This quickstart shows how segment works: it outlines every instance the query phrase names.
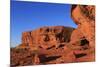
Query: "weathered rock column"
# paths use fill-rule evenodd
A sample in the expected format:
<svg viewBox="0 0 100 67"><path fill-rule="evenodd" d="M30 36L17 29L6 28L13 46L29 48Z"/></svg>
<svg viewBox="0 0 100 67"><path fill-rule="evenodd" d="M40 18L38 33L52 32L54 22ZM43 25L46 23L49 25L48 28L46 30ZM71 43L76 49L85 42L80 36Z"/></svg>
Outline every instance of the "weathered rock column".
<svg viewBox="0 0 100 67"><path fill-rule="evenodd" d="M73 5L71 11L71 16L74 21L78 26L78 28L77 28L79 31L80 32L84 35L82 36L86 36L85 37L89 42L89 46L91 47L95 47L95 6L89 5L90 6L82 5L84 6L78 5Z"/></svg>

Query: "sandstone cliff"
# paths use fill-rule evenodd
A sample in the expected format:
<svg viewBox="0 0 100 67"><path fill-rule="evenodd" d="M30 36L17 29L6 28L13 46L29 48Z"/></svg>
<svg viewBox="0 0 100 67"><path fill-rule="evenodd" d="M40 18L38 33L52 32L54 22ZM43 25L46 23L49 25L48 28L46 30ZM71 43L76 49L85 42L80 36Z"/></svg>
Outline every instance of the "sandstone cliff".
<svg viewBox="0 0 100 67"><path fill-rule="evenodd" d="M28 46L32 48L32 46L34 50L34 47L40 47L45 49L54 45L55 46L57 46L59 42L60 43L66 42L66 43L70 41L70 37L72 32L74 29L75 28L60 26L53 26L49 27L45 27L41 28L28 32L23 32L22 37L22 44L26 44Z"/></svg>
<svg viewBox="0 0 100 67"><path fill-rule="evenodd" d="M95 7L91 5L90 6L82 5L84 6L78 5L72 5L71 12L71 16L73 20L78 26L76 29L70 27L58 26L42 27L35 30L24 32L22 34L22 43L18 46L14 48L11 48L11 66L15 66L22 65L22 66L26 65L30 65L47 64L54 64L63 63L80 62L85 62L94 61L95 59Z"/></svg>

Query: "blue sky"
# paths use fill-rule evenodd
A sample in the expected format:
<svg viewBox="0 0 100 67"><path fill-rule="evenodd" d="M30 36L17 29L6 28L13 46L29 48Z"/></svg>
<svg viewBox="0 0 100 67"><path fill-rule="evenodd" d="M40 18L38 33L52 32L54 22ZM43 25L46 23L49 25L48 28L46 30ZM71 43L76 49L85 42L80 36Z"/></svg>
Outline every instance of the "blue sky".
<svg viewBox="0 0 100 67"><path fill-rule="evenodd" d="M17 1L11 1L11 47L15 47L15 46L20 44L21 42L21 38L22 32L27 31L33 30L40 27L47 26L55 26L59 25L64 26L76 27L76 25L73 21L70 16L70 11L71 5L67 4L64 4L50 3L34 2L31 2Z"/></svg>

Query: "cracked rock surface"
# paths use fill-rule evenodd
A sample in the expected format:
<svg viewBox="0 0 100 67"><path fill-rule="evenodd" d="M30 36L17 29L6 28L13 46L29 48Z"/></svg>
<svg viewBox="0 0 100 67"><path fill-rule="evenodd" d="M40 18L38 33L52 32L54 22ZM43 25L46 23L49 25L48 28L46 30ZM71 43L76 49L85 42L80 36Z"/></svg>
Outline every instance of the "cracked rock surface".
<svg viewBox="0 0 100 67"><path fill-rule="evenodd" d="M33 65L50 64L68 63L81 62L90 62L95 61L95 6L91 5L87 6L88 5L72 5L71 12L71 16L73 20L77 25L77 27L76 29L71 27L60 26L56 26L42 27L31 31L23 32L22 35L22 43L18 46L14 47L16 48L11 48L11 66L18 66Z"/></svg>

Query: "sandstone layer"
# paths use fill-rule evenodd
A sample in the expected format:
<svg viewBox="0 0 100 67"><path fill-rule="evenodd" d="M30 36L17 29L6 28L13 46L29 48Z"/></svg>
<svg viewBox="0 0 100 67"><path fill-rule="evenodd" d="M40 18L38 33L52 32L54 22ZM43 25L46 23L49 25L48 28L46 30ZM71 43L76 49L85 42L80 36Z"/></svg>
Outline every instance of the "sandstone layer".
<svg viewBox="0 0 100 67"><path fill-rule="evenodd" d="M70 37L72 32L74 29L75 28L60 26L53 26L49 27L45 27L37 29L33 31L27 32L23 32L22 37L22 44L26 44L28 46L32 48L32 46L34 50L34 47L40 47L46 49L52 46L58 46L59 43L67 42L66 43L70 41Z"/></svg>
<svg viewBox="0 0 100 67"><path fill-rule="evenodd" d="M89 5L90 6L82 5L72 5L71 12L71 16L73 20L77 25L78 27L75 29L71 27L58 26L42 27L31 31L23 32L22 35L22 43L18 46L14 48L11 48L11 66L19 66L32 65L47 64L51 64L66 63L83 62L88 62L95 61L95 6Z"/></svg>

